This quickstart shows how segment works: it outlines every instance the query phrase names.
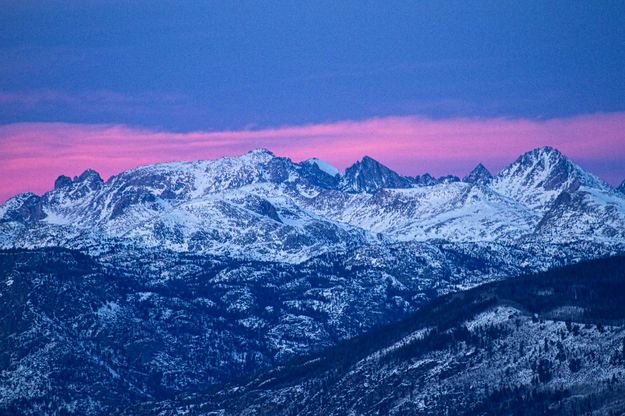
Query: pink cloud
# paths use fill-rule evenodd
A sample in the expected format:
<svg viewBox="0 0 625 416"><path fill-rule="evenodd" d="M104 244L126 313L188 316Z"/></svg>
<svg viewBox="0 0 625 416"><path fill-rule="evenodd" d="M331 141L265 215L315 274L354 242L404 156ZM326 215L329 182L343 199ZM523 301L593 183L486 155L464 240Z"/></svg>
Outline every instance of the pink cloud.
<svg viewBox="0 0 625 416"><path fill-rule="evenodd" d="M120 125L95 125L52 123L23 123L0 126L0 202L25 190L40 193L50 190L54 180L59 174L77 175L87 168L97 169L105 177L141 165L166 161L208 159L240 154L257 147L266 147L278 154L298 161L315 156L326 160L343 169L364 155L372 156L403 174L414 175L429 172L435 175L452 174L462 176L480 161L495 173L528 149L547 145L554 146L585 167L614 184L625 178L625 111L548 120L512 119L457 119L435 120L418 117L394 117L250 130L228 131L203 131L179 133L136 128Z"/></svg>

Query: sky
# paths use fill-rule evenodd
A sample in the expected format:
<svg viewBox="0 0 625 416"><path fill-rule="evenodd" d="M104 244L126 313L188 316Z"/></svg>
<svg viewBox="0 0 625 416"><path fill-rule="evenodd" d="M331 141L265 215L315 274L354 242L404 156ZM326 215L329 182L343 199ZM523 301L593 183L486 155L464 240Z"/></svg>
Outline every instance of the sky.
<svg viewBox="0 0 625 416"><path fill-rule="evenodd" d="M185 1L4 1L0 13L0 202L21 191L46 192L59 174L76 175L88 168L97 169L106 177L141 164L175 160L210 159L263 147L296 160L317 156L344 168L367 154L403 174L465 175L479 161L495 172L515 160L520 153L545 144L557 147L575 161L615 186L625 178L625 1L383 1L247 2Z"/></svg>

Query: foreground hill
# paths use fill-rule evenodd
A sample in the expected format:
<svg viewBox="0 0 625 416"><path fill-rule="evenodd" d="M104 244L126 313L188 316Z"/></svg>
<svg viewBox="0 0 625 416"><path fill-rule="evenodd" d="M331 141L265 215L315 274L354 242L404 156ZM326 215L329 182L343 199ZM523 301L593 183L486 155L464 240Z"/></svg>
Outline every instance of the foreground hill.
<svg viewBox="0 0 625 416"><path fill-rule="evenodd" d="M303 358L229 387L202 394L181 395L175 400L145 404L128 409L125 414L303 415L454 414L523 415L546 414L622 414L625 410L625 257L613 257L584 263L530 276L493 283L437 299L404 321L377 329L339 344L321 353Z"/></svg>
<svg viewBox="0 0 625 416"><path fill-rule="evenodd" d="M555 264L567 264L587 255L589 246L581 244L576 247L543 246L533 251L494 244L439 243L407 243L363 248L344 254L326 254L300 264L246 261L162 250L130 251L121 249L95 257L66 249L54 248L0 251L0 389L0 409L20 409L19 414L40 414L45 408L52 414L68 411L78 414L101 415L139 401L165 398L225 382L335 344L381 324L396 321L437 296L525 272L541 270Z"/></svg>

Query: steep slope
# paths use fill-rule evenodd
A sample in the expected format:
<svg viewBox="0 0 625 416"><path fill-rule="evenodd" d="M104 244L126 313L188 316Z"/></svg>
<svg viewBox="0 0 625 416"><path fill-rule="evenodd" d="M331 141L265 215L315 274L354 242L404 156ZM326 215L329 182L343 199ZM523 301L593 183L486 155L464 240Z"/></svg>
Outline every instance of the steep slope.
<svg viewBox="0 0 625 416"><path fill-rule="evenodd" d="M314 165L322 171L332 177L340 176L340 171L335 167L329 163L324 161L317 158L308 159L301 163L301 165Z"/></svg>
<svg viewBox="0 0 625 416"><path fill-rule="evenodd" d="M618 186L617 190L622 193L625 194L625 180Z"/></svg>
<svg viewBox="0 0 625 416"><path fill-rule="evenodd" d="M577 241L591 239L595 241L625 241L625 209L624 198L615 191L609 191L588 187L583 187L572 193L564 191L554 200L536 228L536 232L543 238L554 242ZM562 232L566 229L566 234Z"/></svg>
<svg viewBox="0 0 625 416"><path fill-rule="evenodd" d="M298 203L319 215L340 223L346 223L396 241L443 239L454 241L513 241L530 232L539 221L540 216L515 201L502 197L485 187L458 182L425 187L382 190L374 194L365 193L333 195L330 199L325 193Z"/></svg>
<svg viewBox="0 0 625 416"><path fill-rule="evenodd" d="M594 261L519 279L513 279L482 286L462 293L439 298L403 322L378 329L315 355L303 358L232 387L198 395L183 395L172 401L149 403L128 409L124 414L209 414L214 411L220 414L297 415L391 414L395 415L484 414L621 414L625 409L625 307L625 257L616 257Z"/></svg>
<svg viewBox="0 0 625 416"><path fill-rule="evenodd" d="M308 180L311 184L322 188L331 189L337 189L341 175L340 171L336 168L328 163L316 158L312 158L304 161L299 164L300 174Z"/></svg>

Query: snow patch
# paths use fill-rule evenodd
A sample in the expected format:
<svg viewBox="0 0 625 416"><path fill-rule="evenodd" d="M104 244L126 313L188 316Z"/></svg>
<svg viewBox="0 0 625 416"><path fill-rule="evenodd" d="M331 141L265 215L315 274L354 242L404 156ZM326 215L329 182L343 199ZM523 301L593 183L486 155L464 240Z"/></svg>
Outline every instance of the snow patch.
<svg viewBox="0 0 625 416"><path fill-rule="evenodd" d="M319 169L333 177L337 175L340 175L340 170L335 167L329 163L324 161L317 158L312 158L307 160L303 163L313 164L317 165Z"/></svg>
<svg viewBox="0 0 625 416"><path fill-rule="evenodd" d="M100 319L106 320L110 320L114 319L119 315L121 311L121 307L117 303L112 301L108 301L108 302L100 307L96 312Z"/></svg>
<svg viewBox="0 0 625 416"><path fill-rule="evenodd" d="M499 306L479 314L466 322L466 327L471 331L477 328L499 324L509 320L511 316L515 316L521 313L518 309L507 306Z"/></svg>

